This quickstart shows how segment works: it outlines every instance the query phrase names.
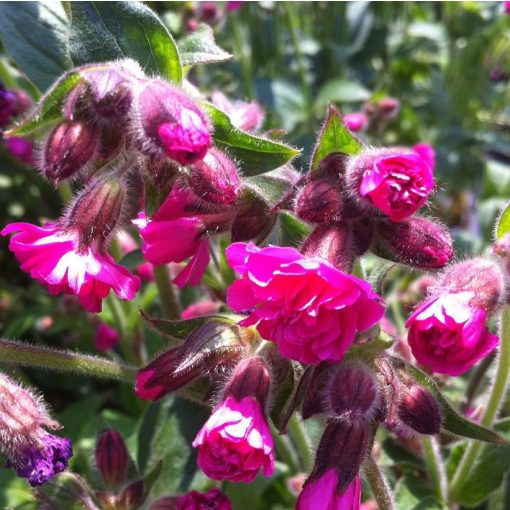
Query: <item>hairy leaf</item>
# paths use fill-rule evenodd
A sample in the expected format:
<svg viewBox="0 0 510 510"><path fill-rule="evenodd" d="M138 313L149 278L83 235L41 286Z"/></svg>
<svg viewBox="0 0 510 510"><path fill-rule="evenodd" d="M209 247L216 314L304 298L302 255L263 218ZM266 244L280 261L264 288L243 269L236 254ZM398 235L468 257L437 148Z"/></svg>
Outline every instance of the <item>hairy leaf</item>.
<svg viewBox="0 0 510 510"><path fill-rule="evenodd" d="M225 61L233 57L215 44L213 29L207 25L203 24L195 31L186 36L178 42L178 47L182 65L187 66Z"/></svg>

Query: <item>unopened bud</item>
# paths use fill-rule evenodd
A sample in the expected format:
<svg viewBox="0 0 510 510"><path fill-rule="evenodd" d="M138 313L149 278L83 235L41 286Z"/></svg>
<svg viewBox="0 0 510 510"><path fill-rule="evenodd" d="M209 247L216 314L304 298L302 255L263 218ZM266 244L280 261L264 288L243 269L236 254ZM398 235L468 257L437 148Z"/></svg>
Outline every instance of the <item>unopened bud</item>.
<svg viewBox="0 0 510 510"><path fill-rule="evenodd" d="M411 217L399 222L384 221L377 223L374 240L371 249L375 254L386 259L415 267L428 269L444 267L454 255L452 241L447 229L438 223L429 219L421 217Z"/></svg>
<svg viewBox="0 0 510 510"><path fill-rule="evenodd" d="M123 510L135 510L139 508L144 502L146 497L143 480L135 480L128 485L122 492L118 499L116 508L119 508Z"/></svg>
<svg viewBox="0 0 510 510"><path fill-rule="evenodd" d="M335 223L330 225L324 224L319 224L305 241L300 252L309 257L322 257L343 271L350 272L356 255L353 246L353 236L350 223Z"/></svg>
<svg viewBox="0 0 510 510"><path fill-rule="evenodd" d="M488 258L477 257L472 259L452 265L445 272L439 283L439 288L454 293L469 291L473 292L474 296L470 301L470 305L484 310L488 314L492 313L504 294L505 280L503 272L501 268L497 262Z"/></svg>
<svg viewBox="0 0 510 510"><path fill-rule="evenodd" d="M374 376L366 365L362 363L342 363L335 374L330 381L327 395L329 406L329 411L332 417L354 423L358 423L368 421L373 417L377 410L379 402L379 389L376 380Z"/></svg>
<svg viewBox="0 0 510 510"><path fill-rule="evenodd" d="M377 112L381 117L392 118L396 117L400 109L400 102L396 99L391 97L387 97L378 101L376 106Z"/></svg>
<svg viewBox="0 0 510 510"><path fill-rule="evenodd" d="M410 387L402 386L400 393L400 399L397 412L398 418L406 425L412 429L422 434L436 434L440 432L441 418L441 414L439 406L436 400L429 391L418 385L414 384Z"/></svg>
<svg viewBox="0 0 510 510"><path fill-rule="evenodd" d="M179 89L162 80L149 80L140 85L136 95L135 106L136 113L135 118L137 123L135 137L139 148L144 154L159 156L164 154L182 165L187 165L203 159L211 145L211 139L209 123L205 115L186 94Z"/></svg>
<svg viewBox="0 0 510 510"><path fill-rule="evenodd" d="M129 455L124 440L116 430L109 429L102 432L99 437L96 447L95 453L96 465L104 484L108 489L115 490L125 482L129 460Z"/></svg>
<svg viewBox="0 0 510 510"><path fill-rule="evenodd" d="M269 206L261 200L247 192L240 200L237 214L232 224L231 231L231 242L241 242L253 239L262 240L271 232L277 217L276 212L271 212Z"/></svg>
<svg viewBox="0 0 510 510"><path fill-rule="evenodd" d="M244 397L249 396L254 397L264 406L268 397L271 385L271 375L268 365L261 356L253 356L240 361L234 369L224 389L224 399L232 395L237 401L241 401Z"/></svg>
<svg viewBox="0 0 510 510"><path fill-rule="evenodd" d="M98 146L99 139L97 128L86 122L79 120L65 120L58 125L51 133L43 148L42 156L41 169L46 177L56 185L60 182L80 172L92 159Z"/></svg>
<svg viewBox="0 0 510 510"><path fill-rule="evenodd" d="M94 181L83 190L71 206L64 221L64 227L68 229L72 228L78 230L80 237L81 246L87 246L94 241L105 242L118 223L121 216L123 203L126 195L126 187L121 178L111 176L105 178L101 178Z"/></svg>
<svg viewBox="0 0 510 510"><path fill-rule="evenodd" d="M342 207L342 196L338 180L327 174L319 177L312 176L311 180L301 189L296 199L295 211L300 218L306 221L319 223L339 221L341 217Z"/></svg>
<svg viewBox="0 0 510 510"><path fill-rule="evenodd" d="M198 161L191 166L188 181L192 189L199 198L218 204L230 204L235 202L239 192L241 184L236 166L232 160L224 153L212 147L207 153L202 161Z"/></svg>
<svg viewBox="0 0 510 510"><path fill-rule="evenodd" d="M364 130L368 123L367 116L362 112L355 112L344 115L343 120L346 127L352 132L356 133Z"/></svg>

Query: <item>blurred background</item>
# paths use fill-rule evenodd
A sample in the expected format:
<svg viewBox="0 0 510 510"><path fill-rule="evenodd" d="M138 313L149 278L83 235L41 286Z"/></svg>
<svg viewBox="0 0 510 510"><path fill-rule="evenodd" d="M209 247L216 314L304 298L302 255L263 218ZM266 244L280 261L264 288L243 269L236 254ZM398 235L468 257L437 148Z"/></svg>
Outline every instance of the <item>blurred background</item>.
<svg viewBox="0 0 510 510"><path fill-rule="evenodd" d="M484 252L491 238L494 222L510 196L510 4L502 2L148 2L178 40L207 24L213 28L217 44L235 57L221 64L193 67L188 78L207 95L219 90L232 99L258 101L267 114L262 131L272 131L303 150L303 156L294 162L297 168L306 169L318 130L324 118L327 103L335 103L344 114L362 112L368 121L357 135L367 144L408 146L422 141L431 144L437 152L436 177L439 187L432 200L431 213L441 218L453 230L458 257ZM6 239L0 239L0 335L93 352L95 324L71 298L55 299L22 272L8 249ZM77 440L78 452L74 468L84 470L95 439L96 421L100 419L130 433L144 405L132 396L130 388L29 370L16 374L42 389L65 425L67 433ZM12 154L4 145L0 149L0 228L12 221L36 222L57 217L70 190L53 190L31 167ZM0 79L7 89L21 89L35 101L39 92L19 72L11 58L2 50L0 54ZM25 496L26 489L5 470L0 470L0 506L16 503L16 508L31 508ZM292 497L276 484L268 497L281 502L271 508L285 508ZM112 312L107 308L102 317L109 322ZM134 315L140 302L131 303ZM174 455L182 451L175 445Z"/></svg>

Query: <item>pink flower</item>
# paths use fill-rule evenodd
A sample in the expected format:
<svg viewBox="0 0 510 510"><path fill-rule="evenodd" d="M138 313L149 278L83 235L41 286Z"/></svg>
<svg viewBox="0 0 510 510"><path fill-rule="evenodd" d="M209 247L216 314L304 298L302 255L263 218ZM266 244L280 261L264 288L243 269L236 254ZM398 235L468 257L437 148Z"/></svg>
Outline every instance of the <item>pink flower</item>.
<svg viewBox="0 0 510 510"><path fill-rule="evenodd" d="M254 101L250 102L236 101L232 101L221 92L217 91L212 94L211 99L213 104L226 113L229 117L233 125L239 129L251 133L257 131L261 126L265 118L265 114L258 102Z"/></svg>
<svg viewBox="0 0 510 510"><path fill-rule="evenodd" d="M170 158L183 165L186 165L203 159L211 145L211 137L207 125L199 115L193 111L183 108L180 112L180 116L177 122L173 123L164 123L159 126L158 130L158 134L165 151Z"/></svg>
<svg viewBox="0 0 510 510"><path fill-rule="evenodd" d="M335 469L329 469L319 478L306 483L302 491L299 496L296 506L296 510L314 510L318 509L325 510L357 510L360 508L361 493L361 481L359 475L356 476L353 482L351 482L343 492L338 493L337 489L338 481L338 476Z"/></svg>
<svg viewBox="0 0 510 510"><path fill-rule="evenodd" d="M434 148L430 145L426 143L419 143L412 146L412 150L420 155L429 165L433 173L434 173L436 161L435 152Z"/></svg>
<svg viewBox="0 0 510 510"><path fill-rule="evenodd" d="M29 165L34 165L33 152L33 143L29 140L25 138L19 137L9 137L5 139L5 146L8 152L25 163Z"/></svg>
<svg viewBox="0 0 510 510"><path fill-rule="evenodd" d="M510 1L505 1L503 2L504 10L505 14L510 15Z"/></svg>
<svg viewBox="0 0 510 510"><path fill-rule="evenodd" d="M200 302L192 304L185 309L182 313L182 319L188 320L195 318L209 315L213 314L217 312L221 306L221 303L217 301L205 300Z"/></svg>
<svg viewBox="0 0 510 510"><path fill-rule="evenodd" d="M201 493L196 491L191 491L177 499L177 506L176 510L232 510L232 505L228 497L221 492L217 487L205 493Z"/></svg>
<svg viewBox="0 0 510 510"><path fill-rule="evenodd" d="M349 130L353 132L358 132L363 130L367 125L368 120L365 114L361 112L355 112L344 115L343 119L344 123Z"/></svg>
<svg viewBox="0 0 510 510"><path fill-rule="evenodd" d="M238 401L233 396L229 396L213 410L212 414L199 432L192 445L199 448L198 459L198 465L207 476L216 480L227 480L235 482L251 482L257 475L260 468L265 476L270 476L274 470L274 461L273 440L265 417L262 411L260 403L253 397L247 396Z"/></svg>
<svg viewBox="0 0 510 510"><path fill-rule="evenodd" d="M9 247L21 263L21 268L39 282L46 285L52 295L64 293L77 295L82 306L91 312L100 312L103 299L108 295L111 289L121 298L127 300L133 299L140 286L140 279L115 262L111 256L98 247L97 242L83 247L77 229L65 229L54 223L48 223L43 228L27 223L13 223L5 227L0 234L5 235L15 233L10 242Z"/></svg>
<svg viewBox="0 0 510 510"><path fill-rule="evenodd" d="M118 344L119 340L119 335L116 329L104 323L100 323L95 332L95 347L97 351L102 352L107 352L112 349Z"/></svg>
<svg viewBox="0 0 510 510"><path fill-rule="evenodd" d="M226 8L227 12L233 12L233 11L241 9L244 3L244 1L227 1L226 4Z"/></svg>
<svg viewBox="0 0 510 510"><path fill-rule="evenodd" d="M497 347L499 340L497 336L490 333L486 326L487 313L482 309L474 307L471 303L475 293L468 291L454 293L444 292L427 300L419 306L407 320L405 327L409 328L408 341L414 356L419 363L438 373L456 376L466 372L478 361L489 354Z"/></svg>
<svg viewBox="0 0 510 510"><path fill-rule="evenodd" d="M138 249L139 247L133 238L128 232L124 231L119 231L116 236L119 244L120 249L123 255L126 255ZM147 262L138 265L135 269L135 273L140 277L142 281L149 282L154 281L154 276L152 264Z"/></svg>
<svg viewBox="0 0 510 510"><path fill-rule="evenodd" d="M415 151L401 151L392 149L371 151L354 159L348 172L354 177L353 192L367 200L385 214L389 216L392 221L399 221L408 217L418 210L426 201L434 186L434 181L429 157L424 158Z"/></svg>
<svg viewBox="0 0 510 510"><path fill-rule="evenodd" d="M239 324L243 326L257 325L257 329L263 338L276 342L282 355L305 363L314 364L324 361L337 361L341 359L354 340L356 333L368 329L382 317L384 309L380 296L374 293L369 284L354 276L341 271L320 257L306 258L294 248L274 247L259 248L252 243L235 243L227 248L227 261L242 278L231 285L227 295L228 304L236 311L252 310L251 314Z"/></svg>

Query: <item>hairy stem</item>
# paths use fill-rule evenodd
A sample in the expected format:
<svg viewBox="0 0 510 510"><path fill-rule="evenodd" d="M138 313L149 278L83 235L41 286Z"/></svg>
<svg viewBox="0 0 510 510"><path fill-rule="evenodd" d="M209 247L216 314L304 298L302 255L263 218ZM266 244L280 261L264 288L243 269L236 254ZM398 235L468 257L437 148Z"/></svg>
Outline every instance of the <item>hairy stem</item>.
<svg viewBox="0 0 510 510"><path fill-rule="evenodd" d="M177 299L171 279L170 273L167 265L154 265L154 272L155 280L161 303L163 316L168 319L174 320L179 319L181 314L180 305Z"/></svg>
<svg viewBox="0 0 510 510"><path fill-rule="evenodd" d="M310 441L304 426L296 414L293 414L289 422L288 428L290 436L297 448L303 469L306 472L311 472L313 465L313 459Z"/></svg>
<svg viewBox="0 0 510 510"><path fill-rule="evenodd" d="M435 437L426 436L422 436L422 441L423 451L427 468L427 472L430 478L434 493L440 501L445 502L447 499L447 479L439 445Z"/></svg>
<svg viewBox="0 0 510 510"><path fill-rule="evenodd" d="M508 376L510 369L510 305L506 305L502 312L500 328L500 348L497 360L497 370L492 385L484 414L480 422L482 426L489 427L491 426L504 399L508 381ZM450 493L453 500L457 498L472 468L475 464L479 452L483 446L483 442L471 442L462 459L452 480Z"/></svg>
<svg viewBox="0 0 510 510"><path fill-rule="evenodd" d="M1 363L12 364L20 366L27 366L81 374L99 378L115 380L133 384L136 373L136 368L101 357L69 351L58 350L43 346L38 346L27 343L4 339L0 339L0 357Z"/></svg>
<svg viewBox="0 0 510 510"><path fill-rule="evenodd" d="M372 455L371 455L366 458L364 465L364 472L378 506L378 510L393 510L396 508L392 493L389 486L376 463Z"/></svg>

